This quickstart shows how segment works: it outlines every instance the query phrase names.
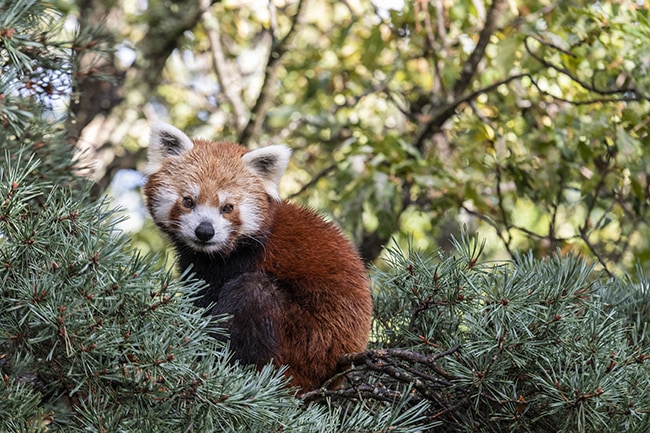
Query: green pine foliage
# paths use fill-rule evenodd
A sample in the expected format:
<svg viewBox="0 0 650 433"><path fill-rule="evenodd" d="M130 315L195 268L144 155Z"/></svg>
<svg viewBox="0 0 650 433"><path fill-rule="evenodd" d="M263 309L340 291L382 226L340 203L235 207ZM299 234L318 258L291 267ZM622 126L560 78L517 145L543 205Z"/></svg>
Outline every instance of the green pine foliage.
<svg viewBox="0 0 650 433"><path fill-rule="evenodd" d="M408 357L408 362L393 360L402 377L380 368L381 376L387 373L399 382L419 383L417 398L431 402L431 416L444 422L432 431L449 432L481 431L486 432L645 432L650 427L650 336L648 332L650 296L649 282L640 274L638 284L628 279L613 280L603 277L587 260L558 254L540 260L528 255L519 256L512 264L481 263L480 256L483 245L464 236L453 255L424 256L416 252L391 251L388 269L376 273L376 318L374 335L377 347L389 353L392 348L407 348L431 356L450 348L453 353L438 359L433 368Z"/></svg>
<svg viewBox="0 0 650 433"><path fill-rule="evenodd" d="M8 1L3 0L0 4L0 58L2 62L2 72L0 76L0 123L13 132L19 134L28 129L34 120L35 103L40 106L51 106L52 101L65 95L70 90L74 57L68 52L72 45L63 43L57 39L61 29L61 23L56 14L41 1L33 0Z"/></svg>
<svg viewBox="0 0 650 433"><path fill-rule="evenodd" d="M27 157L26 150L15 156L6 150L4 163L0 171L0 195L3 199L1 225L2 296L0 301L3 314L0 318L2 365L5 382L3 400L13 402L17 391L25 402L41 401L37 407L30 403L31 413L10 411L9 423L21 419L34 424L39 420L73 425L84 419L98 431L136 430L147 431L140 423L150 423L152 412L159 410L175 416L174 421L164 420L167 425L191 425L194 412L188 409L192 401L216 402L223 399L219 408L246 407L247 391L243 385L214 383L215 371L231 371L221 348L208 336L209 322L190 305L190 294L198 289L198 283L182 285L163 270L152 270L150 258L130 254L126 239L114 232L111 216L102 204L85 203L76 193L38 175L39 161ZM256 376L252 374L248 388L258 381L265 383L257 396L262 399L269 389L278 389L281 380L277 373L267 370ZM225 414L214 414L214 423ZM213 412L209 407L200 410L207 413Z"/></svg>

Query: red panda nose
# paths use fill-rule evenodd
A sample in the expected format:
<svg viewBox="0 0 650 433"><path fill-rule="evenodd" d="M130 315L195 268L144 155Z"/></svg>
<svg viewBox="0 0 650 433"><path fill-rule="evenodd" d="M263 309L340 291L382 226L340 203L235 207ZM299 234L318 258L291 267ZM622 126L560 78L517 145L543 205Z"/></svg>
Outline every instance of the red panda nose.
<svg viewBox="0 0 650 433"><path fill-rule="evenodd" d="M215 232L212 224L206 221L202 221L195 229L195 234L198 239L203 242L207 242L214 236Z"/></svg>

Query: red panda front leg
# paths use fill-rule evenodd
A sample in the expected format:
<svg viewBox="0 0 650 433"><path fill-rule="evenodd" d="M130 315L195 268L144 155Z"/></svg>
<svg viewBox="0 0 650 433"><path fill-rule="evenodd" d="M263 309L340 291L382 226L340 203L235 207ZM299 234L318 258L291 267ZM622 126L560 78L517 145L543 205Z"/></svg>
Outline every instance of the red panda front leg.
<svg viewBox="0 0 650 433"><path fill-rule="evenodd" d="M256 272L243 274L225 284L219 293L217 302L210 313L214 315L227 314L231 316L225 324L230 336L230 346L234 353L234 358L245 364L254 364L259 368L273 360L275 365L281 365L284 361L282 357L280 340L285 326L286 314L284 313L282 295L277 289L272 279L262 273Z"/></svg>

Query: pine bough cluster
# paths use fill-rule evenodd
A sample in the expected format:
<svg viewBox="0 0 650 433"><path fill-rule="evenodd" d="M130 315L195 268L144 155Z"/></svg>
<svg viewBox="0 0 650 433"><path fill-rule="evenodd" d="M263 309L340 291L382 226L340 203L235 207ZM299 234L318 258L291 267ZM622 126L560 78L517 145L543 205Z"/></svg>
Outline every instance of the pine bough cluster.
<svg viewBox="0 0 650 433"><path fill-rule="evenodd" d="M427 420L437 425L430 431L443 432L650 432L650 341L648 330L650 319L650 285L639 269L638 283L626 278L610 280L582 258L557 254L540 260L526 254L506 264L481 263L482 244L465 235L457 244L454 255L426 256L412 251L407 256L398 250L390 251L387 269L375 272L375 349L362 356L350 356L347 361L355 365L349 376L357 391L368 399L398 398L400 386L408 385L413 402L428 402ZM309 397L315 401L326 395L340 402L353 397L352 387L341 391L315 393Z"/></svg>

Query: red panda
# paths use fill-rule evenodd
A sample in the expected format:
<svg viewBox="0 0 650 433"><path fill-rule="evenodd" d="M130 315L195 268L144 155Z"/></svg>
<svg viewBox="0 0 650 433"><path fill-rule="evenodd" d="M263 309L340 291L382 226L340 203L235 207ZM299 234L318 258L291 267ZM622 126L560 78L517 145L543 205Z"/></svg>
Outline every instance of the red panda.
<svg viewBox="0 0 650 433"><path fill-rule="evenodd" d="M283 145L274 145L249 151L238 144L191 139L173 126L157 123L152 128L144 192L148 209L155 223L173 241L181 270L191 269L195 276L206 281L209 286L197 296L196 305L209 308L210 315L228 314L226 325L235 359L260 367L272 361L277 366L285 365L292 385L306 391L318 388L336 372L337 362L342 354L365 350L369 338L372 304L365 268L355 248L336 227L311 210L279 199L278 185L292 151Z"/></svg>

